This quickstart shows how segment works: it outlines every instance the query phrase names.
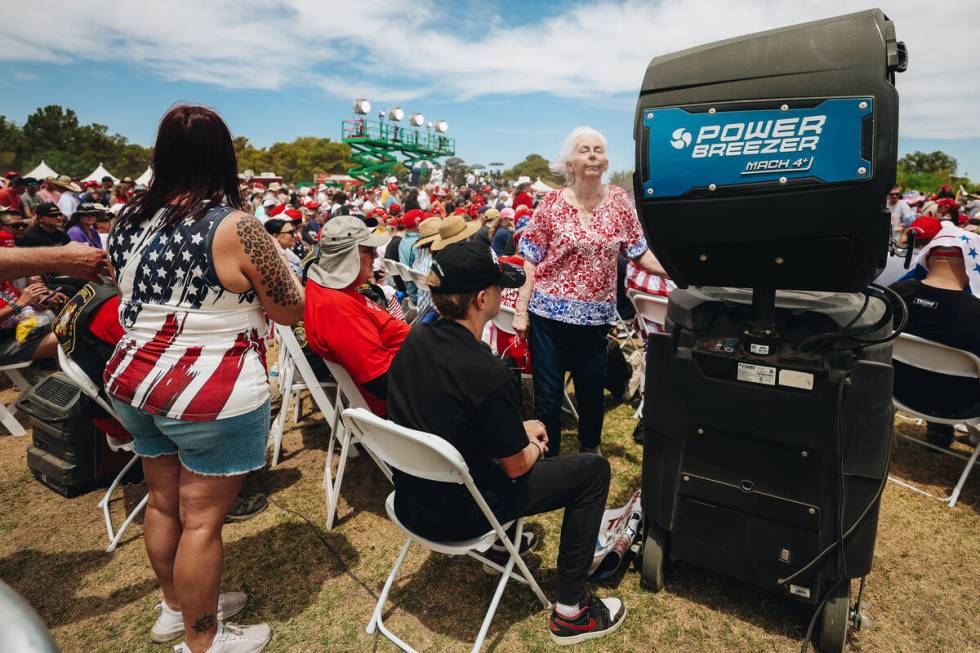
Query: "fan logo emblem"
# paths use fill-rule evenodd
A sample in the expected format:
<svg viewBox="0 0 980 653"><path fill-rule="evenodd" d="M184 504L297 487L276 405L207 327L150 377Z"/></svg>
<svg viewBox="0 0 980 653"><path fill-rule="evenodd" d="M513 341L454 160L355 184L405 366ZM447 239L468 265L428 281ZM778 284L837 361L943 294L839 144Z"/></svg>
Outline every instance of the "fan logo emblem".
<svg viewBox="0 0 980 653"><path fill-rule="evenodd" d="M692 141L692 134L683 128L679 128L673 131L672 136L671 145L676 149L680 150L690 145Z"/></svg>

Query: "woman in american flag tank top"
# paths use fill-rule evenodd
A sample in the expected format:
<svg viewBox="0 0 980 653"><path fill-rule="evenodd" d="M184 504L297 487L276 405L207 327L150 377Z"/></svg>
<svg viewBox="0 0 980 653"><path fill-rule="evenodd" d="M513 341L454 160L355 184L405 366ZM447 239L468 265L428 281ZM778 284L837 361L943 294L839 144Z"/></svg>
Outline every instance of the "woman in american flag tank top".
<svg viewBox="0 0 980 653"><path fill-rule="evenodd" d="M186 642L176 649L192 653L255 653L263 649L272 634L266 624L240 628L225 621L245 608L246 596L239 592L218 595L224 558L221 531L226 513L239 492L247 472L262 467L269 424L269 398L264 339L265 315L284 325L301 320L305 304L302 290L274 242L255 217L242 211L236 158L227 126L214 111L200 106L175 106L161 120L153 157L154 177L147 192L126 204L109 234L108 251L122 294L119 317L125 332L105 370L106 389L125 427L132 433L149 489L144 538L148 556L165 595L150 636L157 642L184 636Z"/></svg>

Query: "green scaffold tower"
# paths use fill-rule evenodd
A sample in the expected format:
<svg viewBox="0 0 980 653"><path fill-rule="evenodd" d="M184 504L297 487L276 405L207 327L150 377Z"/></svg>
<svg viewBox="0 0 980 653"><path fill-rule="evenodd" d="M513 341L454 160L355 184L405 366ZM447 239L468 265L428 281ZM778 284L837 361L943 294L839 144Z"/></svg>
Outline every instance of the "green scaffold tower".
<svg viewBox="0 0 980 653"><path fill-rule="evenodd" d="M393 166L399 162L398 154L403 157L402 164L410 168L420 161L428 161L434 164L438 158L455 156L455 140L441 133L417 127L406 127L395 121L377 121L358 118L342 121L342 141L352 148L351 160L356 164L347 172L350 176L368 183L377 183L393 173Z"/></svg>

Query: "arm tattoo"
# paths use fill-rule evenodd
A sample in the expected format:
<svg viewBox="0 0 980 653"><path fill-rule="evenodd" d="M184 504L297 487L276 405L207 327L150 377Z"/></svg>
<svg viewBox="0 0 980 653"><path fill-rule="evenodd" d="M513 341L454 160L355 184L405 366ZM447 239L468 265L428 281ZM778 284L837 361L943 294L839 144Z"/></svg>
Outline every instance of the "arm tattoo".
<svg viewBox="0 0 980 653"><path fill-rule="evenodd" d="M204 633L215 627L216 623L215 615L211 613L207 613L198 618L192 625L192 628L198 633Z"/></svg>
<svg viewBox="0 0 980 653"><path fill-rule="evenodd" d="M245 214L237 222L237 233L246 254L261 276L261 281L269 298L278 305L287 306L299 304L302 298L284 259L277 250L278 246L271 238L254 216Z"/></svg>

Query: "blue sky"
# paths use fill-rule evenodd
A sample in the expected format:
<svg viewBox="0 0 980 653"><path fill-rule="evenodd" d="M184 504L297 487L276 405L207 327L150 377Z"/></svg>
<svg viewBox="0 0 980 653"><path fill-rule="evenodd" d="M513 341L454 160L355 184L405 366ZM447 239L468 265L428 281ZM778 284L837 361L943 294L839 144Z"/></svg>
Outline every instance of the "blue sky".
<svg viewBox="0 0 980 653"><path fill-rule="evenodd" d="M633 168L632 120L637 91L647 62L654 56L717 39L863 9L868 5L838 0L779 2L772 0L731 0L723 4L698 0L566 2L453 2L317 2L313 0L183 0L140 6L118 0L92 0L81 4L40 0L0 51L4 69L0 113L20 123L38 106L58 104L74 108L83 122L99 122L141 144L152 144L158 119L175 101L202 102L221 111L235 135L244 135L260 146L305 135L337 138L354 96L371 99L375 111L396 105L425 114L427 120L447 119L460 156L470 163L516 162L532 151L552 158L565 134L577 125L590 124L607 135L612 169ZM898 77L901 104L900 151L943 149L960 160L960 170L980 179L980 61L969 22L952 18L980 14L980 0L899 0L879 5L896 22L899 38L907 42L911 55L909 72Z"/></svg>

